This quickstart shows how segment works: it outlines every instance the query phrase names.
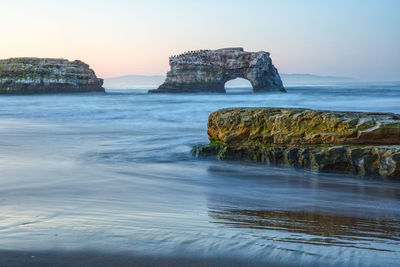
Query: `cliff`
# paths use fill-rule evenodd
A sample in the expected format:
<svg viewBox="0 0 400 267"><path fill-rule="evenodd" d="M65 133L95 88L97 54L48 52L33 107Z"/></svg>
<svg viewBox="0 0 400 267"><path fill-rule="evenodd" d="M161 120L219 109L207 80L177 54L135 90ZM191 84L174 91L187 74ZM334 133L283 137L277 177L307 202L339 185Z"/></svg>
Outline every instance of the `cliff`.
<svg viewBox="0 0 400 267"><path fill-rule="evenodd" d="M268 52L247 52L240 48L224 48L226 49L191 51L177 56L173 56L169 58L170 70L164 83L158 89L149 91L149 93L166 93L199 92L210 92L225 93L224 85L228 81L237 78L243 78L249 80L253 88L253 92L267 92L276 91L285 92L283 85L277 70L274 66Z"/></svg>
<svg viewBox="0 0 400 267"><path fill-rule="evenodd" d="M208 123L208 133L210 140L210 145L197 147L192 151L197 155L215 154L219 159L242 159L287 166L308 168L318 171L328 171L349 173L354 175L387 177L396 179L400 179L400 115L388 113L373 113L351 112L321 111L306 109L274 108L234 108L220 110L211 114Z"/></svg>
<svg viewBox="0 0 400 267"><path fill-rule="evenodd" d="M72 62L65 59L37 58L12 58L10 59L0 60L0 94L26 94L49 93L89 92L104 92L103 83L102 79L97 78L93 70L86 64L78 60Z"/></svg>

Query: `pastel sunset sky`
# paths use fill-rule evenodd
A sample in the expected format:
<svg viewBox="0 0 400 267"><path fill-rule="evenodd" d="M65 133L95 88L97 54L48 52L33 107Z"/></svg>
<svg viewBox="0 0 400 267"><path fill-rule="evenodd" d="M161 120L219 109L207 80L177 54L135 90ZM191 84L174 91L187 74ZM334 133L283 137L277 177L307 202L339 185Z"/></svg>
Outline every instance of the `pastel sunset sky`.
<svg viewBox="0 0 400 267"><path fill-rule="evenodd" d="M331 1L311 0L307 1L227 0L204 0L200 1L180 0L159 1L155 0L138 1L132 0L0 0L1 11L0 22L0 58L19 57L60 57L72 60L79 59L89 64L102 78L131 74L154 75L164 74L168 69L168 55L178 54L187 50L212 49L241 46L250 51L269 51L275 65L281 73L310 73L324 75L349 76L364 80L400 80L400 0L341 0Z"/></svg>

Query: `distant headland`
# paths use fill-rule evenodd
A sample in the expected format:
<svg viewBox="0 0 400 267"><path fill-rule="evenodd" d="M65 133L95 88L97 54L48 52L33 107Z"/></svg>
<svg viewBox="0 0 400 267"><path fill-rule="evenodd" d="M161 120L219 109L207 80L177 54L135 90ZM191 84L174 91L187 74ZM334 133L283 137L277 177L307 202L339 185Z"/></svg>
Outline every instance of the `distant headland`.
<svg viewBox="0 0 400 267"><path fill-rule="evenodd" d="M98 78L93 70L88 65L81 61L77 60L73 61L69 61L65 59L45 58L13 58L0 60L0 94L29 94L52 93L92 92L104 92L103 83L103 79Z"/></svg>
<svg viewBox="0 0 400 267"><path fill-rule="evenodd" d="M284 88L280 77L277 70L272 63L269 53L264 51L256 52L247 52L240 48L225 48L216 50L205 50L191 51L175 56L169 57L169 63L171 68L167 75L165 82L157 90L150 90L149 93L171 93L194 92L210 92L225 93L224 85L228 81L237 78L243 78L249 80L253 88L253 92L268 92L275 91L286 92Z"/></svg>
<svg viewBox="0 0 400 267"><path fill-rule="evenodd" d="M127 75L115 77L105 78L104 81L104 87L107 89L152 89L156 88L166 80L166 76L162 75L137 75L133 74L131 75ZM293 74L279 73L280 76L285 87L286 86L311 85L328 85L340 83L348 83L363 82L361 81L350 77L328 76L324 76L312 74ZM230 81L225 84L225 88L242 88L250 86L249 81L242 79L236 79Z"/></svg>

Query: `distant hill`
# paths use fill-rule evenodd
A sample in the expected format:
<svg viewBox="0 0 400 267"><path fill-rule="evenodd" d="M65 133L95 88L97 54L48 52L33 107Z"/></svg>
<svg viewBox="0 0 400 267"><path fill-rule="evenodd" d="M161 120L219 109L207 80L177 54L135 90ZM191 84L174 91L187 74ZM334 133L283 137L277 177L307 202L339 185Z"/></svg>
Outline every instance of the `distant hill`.
<svg viewBox="0 0 400 267"><path fill-rule="evenodd" d="M280 74L281 78L284 83L288 83L295 82L293 83L310 82L352 82L356 81L356 79L348 77L332 76L324 76L309 74Z"/></svg>
<svg viewBox="0 0 400 267"><path fill-rule="evenodd" d="M125 76L104 79L104 87L110 89L145 89L156 88L164 82L166 76L158 75L149 76L143 75L129 75ZM353 82L357 80L348 77L328 76L322 76L310 74L280 74L281 78L285 86L286 85L294 85L298 84L302 85L311 84L325 84L341 82ZM227 85L229 87L246 87L249 85L248 81L241 79L231 80Z"/></svg>
<svg viewBox="0 0 400 267"><path fill-rule="evenodd" d="M108 78L104 79L104 85L102 85L106 88L113 89L143 89L156 88L164 82L165 78L165 76L157 75L152 76L138 75L128 75L126 76L116 77L112 78Z"/></svg>

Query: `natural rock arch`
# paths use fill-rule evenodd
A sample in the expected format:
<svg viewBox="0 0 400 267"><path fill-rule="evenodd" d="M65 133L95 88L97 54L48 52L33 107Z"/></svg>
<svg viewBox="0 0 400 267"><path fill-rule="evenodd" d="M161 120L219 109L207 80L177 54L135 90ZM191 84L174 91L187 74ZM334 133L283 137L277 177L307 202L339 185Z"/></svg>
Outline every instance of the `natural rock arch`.
<svg viewBox="0 0 400 267"><path fill-rule="evenodd" d="M239 77L237 78L231 79L225 82L224 87L224 88L227 93L233 90L235 90L235 88L249 88L252 90L253 87L251 83L248 79Z"/></svg>
<svg viewBox="0 0 400 267"><path fill-rule="evenodd" d="M166 81L156 90L150 90L149 93L155 93L210 92L225 93L225 83L230 80L237 78L241 78L249 80L254 92L268 92L275 91L286 92L283 85L277 70L274 66L268 52L247 52L240 48L223 48L225 49L211 50L190 51L180 55L170 57L169 63L171 68L167 75Z"/></svg>

